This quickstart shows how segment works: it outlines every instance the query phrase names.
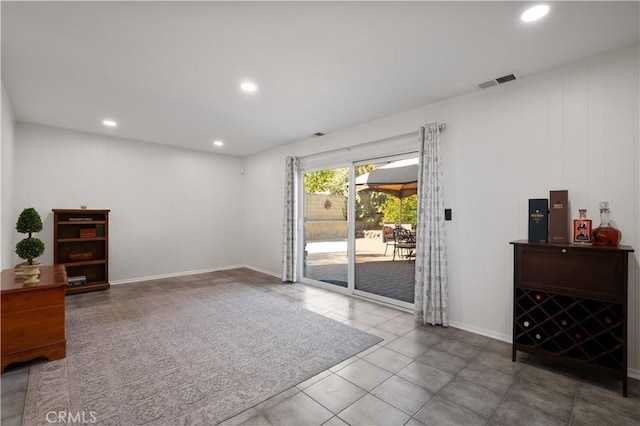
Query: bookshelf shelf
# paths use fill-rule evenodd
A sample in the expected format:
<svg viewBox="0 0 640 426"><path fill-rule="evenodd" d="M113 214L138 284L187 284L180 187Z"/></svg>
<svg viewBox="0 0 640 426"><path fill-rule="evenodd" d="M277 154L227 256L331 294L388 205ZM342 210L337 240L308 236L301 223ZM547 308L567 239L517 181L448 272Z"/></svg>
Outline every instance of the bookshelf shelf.
<svg viewBox="0 0 640 426"><path fill-rule="evenodd" d="M103 259L99 259L101 260L80 261L76 262L67 262L61 263L67 268L72 267L83 266L94 265L98 265L105 264L107 260Z"/></svg>
<svg viewBox="0 0 640 426"><path fill-rule="evenodd" d="M83 220L81 221L61 221L57 224L60 225L77 225L96 224L104 224L107 222L103 220Z"/></svg>
<svg viewBox="0 0 640 426"><path fill-rule="evenodd" d="M82 238L78 237L76 238L61 238L56 241L59 243L69 243L80 242L99 241L105 241L106 237L85 238Z"/></svg>

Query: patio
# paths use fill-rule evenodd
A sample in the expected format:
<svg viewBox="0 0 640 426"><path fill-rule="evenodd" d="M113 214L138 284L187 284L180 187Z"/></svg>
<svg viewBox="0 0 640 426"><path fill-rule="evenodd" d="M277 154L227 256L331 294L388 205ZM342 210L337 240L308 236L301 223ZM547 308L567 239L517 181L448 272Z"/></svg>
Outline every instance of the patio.
<svg viewBox="0 0 640 426"><path fill-rule="evenodd" d="M414 261L396 257L393 262L393 246L389 246L385 255L385 245L380 238L356 238L356 262L355 266L356 284L356 289L410 303L414 303L415 265ZM306 245L307 256L305 277L341 286L347 288L347 239L334 239L336 240L308 241Z"/></svg>

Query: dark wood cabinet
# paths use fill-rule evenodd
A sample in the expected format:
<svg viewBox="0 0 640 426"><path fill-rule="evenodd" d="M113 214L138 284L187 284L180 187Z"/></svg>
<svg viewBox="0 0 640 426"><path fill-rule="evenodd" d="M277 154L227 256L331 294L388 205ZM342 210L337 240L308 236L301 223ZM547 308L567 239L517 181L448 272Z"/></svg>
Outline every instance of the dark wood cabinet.
<svg viewBox="0 0 640 426"><path fill-rule="evenodd" d="M27 361L40 357L44 357L53 360L66 357L65 318L65 296L64 287L66 283L66 273L64 267L57 265L55 266L40 266L39 282L30 285L24 284L24 277L16 274L16 270L11 269L3 270L1 276L1 304L2 308L1 317L1 368L3 373L6 366L13 363Z"/></svg>
<svg viewBox="0 0 640 426"><path fill-rule="evenodd" d="M66 294L70 294L90 291L101 290L109 288L108 270L109 266L109 210L69 209L53 209L54 217L54 263L65 265L69 281L66 287ZM85 277L82 284L79 277Z"/></svg>
<svg viewBox="0 0 640 426"><path fill-rule="evenodd" d="M629 246L605 247L565 244L532 243L525 241L514 241L514 295L513 336L512 359L516 362L516 351L525 352L585 370L621 379L623 384L623 395L627 397L627 311L628 253L635 251Z"/></svg>

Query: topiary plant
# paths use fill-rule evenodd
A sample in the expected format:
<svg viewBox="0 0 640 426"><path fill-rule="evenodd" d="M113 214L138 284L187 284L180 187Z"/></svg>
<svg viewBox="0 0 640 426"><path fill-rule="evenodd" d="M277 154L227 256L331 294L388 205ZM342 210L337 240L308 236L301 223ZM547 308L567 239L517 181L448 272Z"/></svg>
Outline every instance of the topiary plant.
<svg viewBox="0 0 640 426"><path fill-rule="evenodd" d="M29 265L33 265L33 259L36 258L44 253L45 248L44 244L40 239L31 237L32 238L26 238L18 242L16 246L16 254L21 258L27 260Z"/></svg>
<svg viewBox="0 0 640 426"><path fill-rule="evenodd" d="M20 215L16 224L16 230L21 233L27 233L28 237L20 241L16 246L16 254L22 259L27 260L29 265L33 265L33 259L43 254L45 249L44 243L40 239L32 237L32 233L42 231L43 227L41 218L37 211L33 208L25 208Z"/></svg>

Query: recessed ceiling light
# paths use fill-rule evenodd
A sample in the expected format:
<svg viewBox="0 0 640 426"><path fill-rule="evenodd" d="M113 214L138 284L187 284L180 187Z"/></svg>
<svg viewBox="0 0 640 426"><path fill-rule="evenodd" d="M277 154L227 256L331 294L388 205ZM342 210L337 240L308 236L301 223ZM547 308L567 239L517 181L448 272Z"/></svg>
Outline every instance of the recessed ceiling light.
<svg viewBox="0 0 640 426"><path fill-rule="evenodd" d="M220 147L224 145L224 142L220 140L217 140L213 141L213 144L218 147Z"/></svg>
<svg viewBox="0 0 640 426"><path fill-rule="evenodd" d="M255 92L257 89L257 85L251 82L243 82L240 86L243 91L248 92Z"/></svg>
<svg viewBox="0 0 640 426"><path fill-rule="evenodd" d="M102 121L102 123L103 125L109 127L116 127L117 125L117 123L115 121L107 119L106 119Z"/></svg>
<svg viewBox="0 0 640 426"><path fill-rule="evenodd" d="M531 22L540 19L546 15L549 11L549 6L545 5L538 5L530 8L525 11L521 16L521 20L525 22Z"/></svg>

